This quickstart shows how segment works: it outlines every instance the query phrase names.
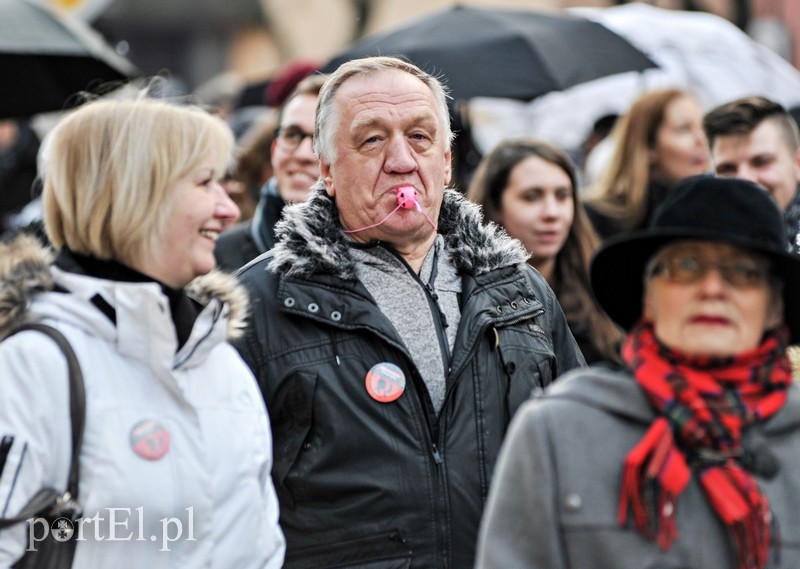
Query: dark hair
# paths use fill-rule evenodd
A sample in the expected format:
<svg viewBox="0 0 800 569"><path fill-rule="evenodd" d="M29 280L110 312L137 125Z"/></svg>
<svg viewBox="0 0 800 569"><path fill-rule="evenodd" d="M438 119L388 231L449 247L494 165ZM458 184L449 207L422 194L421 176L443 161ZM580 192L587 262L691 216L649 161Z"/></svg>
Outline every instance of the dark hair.
<svg viewBox="0 0 800 569"><path fill-rule="evenodd" d="M256 203L259 199L259 193L262 186L269 177L272 170L270 160L272 144L274 140L277 122L275 113L268 112L259 120L243 135L237 155L233 177L244 184L249 194Z"/></svg>
<svg viewBox="0 0 800 569"><path fill-rule="evenodd" d="M283 101L279 108L277 116L277 126L280 126L286 106L295 98L302 95L308 95L318 97L327 76L318 73L314 73L303 78Z"/></svg>
<svg viewBox="0 0 800 569"><path fill-rule="evenodd" d="M521 138L502 141L482 160L469 186L466 197L481 205L484 211L484 221L498 223L502 195L508 185L511 172L522 161L532 156L537 157L562 169L569 178L573 193L574 217L566 242L556 256L554 272L550 285L555 293L571 327L586 326L591 343L605 359L618 360L618 343L622 337L622 332L600 309L593 296L589 279L589 266L592 255L600 247L600 241L579 199L576 169L566 152L548 142L532 138Z"/></svg>
<svg viewBox="0 0 800 569"><path fill-rule="evenodd" d="M766 120L774 120L782 129L785 142L795 152L800 145L800 137L797 124L791 114L780 104L760 96L751 96L737 99L721 105L710 111L704 117L703 125L710 145L713 145L715 138L719 136L748 134Z"/></svg>

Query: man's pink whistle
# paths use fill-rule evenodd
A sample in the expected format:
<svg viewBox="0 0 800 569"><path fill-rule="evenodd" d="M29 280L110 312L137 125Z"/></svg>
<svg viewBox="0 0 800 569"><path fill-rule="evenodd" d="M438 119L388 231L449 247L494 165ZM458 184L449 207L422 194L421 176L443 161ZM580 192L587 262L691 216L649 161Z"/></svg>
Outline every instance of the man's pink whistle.
<svg viewBox="0 0 800 569"><path fill-rule="evenodd" d="M410 209L418 207L417 196L416 190L410 186L402 186L397 189L397 194L396 199L399 206L405 209Z"/></svg>

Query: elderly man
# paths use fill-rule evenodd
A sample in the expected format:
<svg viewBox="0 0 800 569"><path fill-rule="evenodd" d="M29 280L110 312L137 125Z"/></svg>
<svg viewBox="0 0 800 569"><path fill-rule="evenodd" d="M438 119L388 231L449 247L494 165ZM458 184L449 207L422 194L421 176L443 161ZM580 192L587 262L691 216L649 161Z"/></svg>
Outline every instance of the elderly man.
<svg viewBox="0 0 800 569"><path fill-rule="evenodd" d="M787 239L790 250L800 255L800 194L797 189L800 178L800 136L796 122L789 112L779 104L763 97L752 96L738 99L722 105L708 112L704 119L704 126L711 149L712 159L717 175L725 177L739 177L755 182L767 189L783 212L787 228Z"/></svg>
<svg viewBox="0 0 800 569"><path fill-rule="evenodd" d="M523 246L492 227L482 229L479 210L446 186L451 176L451 135L444 88L436 79L401 59L378 57L352 61L341 66L324 84L317 107L314 144L322 177L306 202L285 208L276 247L238 273L252 295L251 323L239 350L257 376L271 415L275 444L274 480L281 506L281 524L287 539L287 567L354 567L471 568L478 526L497 454L511 416L534 389L550 384L557 375L584 363L554 295L540 274L527 265Z"/></svg>

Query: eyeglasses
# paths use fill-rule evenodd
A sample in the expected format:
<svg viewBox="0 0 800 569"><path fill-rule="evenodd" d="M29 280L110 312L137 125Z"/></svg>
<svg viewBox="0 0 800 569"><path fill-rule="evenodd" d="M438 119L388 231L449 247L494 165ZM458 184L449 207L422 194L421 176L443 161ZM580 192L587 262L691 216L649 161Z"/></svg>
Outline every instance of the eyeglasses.
<svg viewBox="0 0 800 569"><path fill-rule="evenodd" d="M290 152L295 151L302 143L305 138L310 138L313 147L313 133L309 133L297 127L290 126L288 127L281 127L276 130L276 139L282 148Z"/></svg>
<svg viewBox="0 0 800 569"><path fill-rule="evenodd" d="M691 254L686 254L652 260L648 265L645 272L647 277L661 276L674 283L694 283L705 277L709 270L713 268L719 271L723 279L732 286L739 288L750 288L762 285L768 281L770 274L768 263L760 263L756 260L748 259L740 259L728 261L708 261Z"/></svg>

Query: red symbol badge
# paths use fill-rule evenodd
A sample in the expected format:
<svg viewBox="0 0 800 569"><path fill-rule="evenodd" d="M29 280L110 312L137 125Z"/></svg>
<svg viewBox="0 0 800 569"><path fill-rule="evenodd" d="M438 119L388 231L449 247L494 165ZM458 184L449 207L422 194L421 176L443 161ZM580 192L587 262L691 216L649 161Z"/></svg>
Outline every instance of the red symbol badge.
<svg viewBox="0 0 800 569"><path fill-rule="evenodd" d="M147 419L149 420L143 420L134 425L130 432L130 441L131 447L136 454L142 458L153 461L161 459L169 450L171 438L169 433L158 421Z"/></svg>
<svg viewBox="0 0 800 569"><path fill-rule="evenodd" d="M401 369L397 365L390 363L384 362L375 365L369 371L366 376L366 389L370 396L377 401L384 403L395 401L402 395L405 389L406 381L405 377Z"/></svg>

